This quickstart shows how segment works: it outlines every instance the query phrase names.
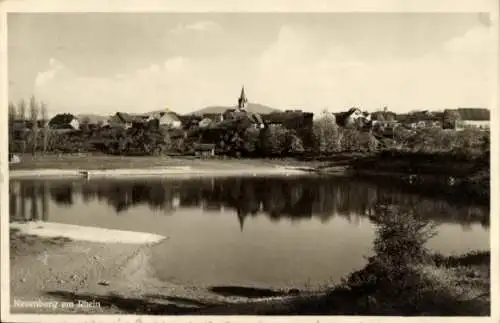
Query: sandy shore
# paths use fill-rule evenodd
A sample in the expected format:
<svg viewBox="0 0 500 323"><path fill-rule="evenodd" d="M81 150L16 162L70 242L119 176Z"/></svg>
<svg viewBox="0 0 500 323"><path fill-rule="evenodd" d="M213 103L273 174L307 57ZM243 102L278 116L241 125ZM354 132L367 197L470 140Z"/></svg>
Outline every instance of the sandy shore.
<svg viewBox="0 0 500 323"><path fill-rule="evenodd" d="M231 313L236 314L242 311L267 311L270 305L275 310L292 297L287 291L277 291L244 289L233 292L218 293L194 286L183 286L158 280L149 265L151 247L156 243L131 243L125 239L103 242L97 237L94 241L72 240L58 236L82 236L77 234L54 231L44 237L30 235L20 229L11 231L10 274L11 313L16 314L24 313L125 314L190 314ZM259 293L259 297L244 295ZM81 228L93 232L94 228Z"/></svg>
<svg viewBox="0 0 500 323"><path fill-rule="evenodd" d="M60 237L80 241L87 241L99 243L116 243L139 244L157 243L167 238L159 235L148 233L119 230L114 230L96 227L91 227L58 223L48 222L33 222L14 222L10 224L10 228L16 230L21 234L28 235L33 235L44 238L55 238Z"/></svg>
<svg viewBox="0 0 500 323"><path fill-rule="evenodd" d="M426 293L425 299L419 301L419 306L430 311L429 315L452 313L460 315L487 315L489 308L489 255L475 255L454 259L440 258L440 265L423 265L417 268L421 281L413 287L422 289L416 292L406 288L407 295L396 299L391 294L384 296L376 293L387 288L362 291L357 289L349 290L342 286L332 286L327 290L288 289L276 290L238 286L203 287L188 285L180 285L158 279L155 271L151 266L152 248L158 243L135 232L106 232L107 235L117 234L114 238L99 237L105 233L98 228L84 227L62 230L63 226L47 223L46 228L12 225L10 235L10 280L11 314L24 314L89 314L224 315L267 315L322 314L351 315L384 313L384 304L399 304L409 298L420 297ZM378 272L367 267L359 271L370 277ZM370 299L381 299L372 304L365 303ZM169 238L165 237L162 243L169 243ZM369 281L363 283L369 287L373 282ZM393 311L396 315L404 312Z"/></svg>

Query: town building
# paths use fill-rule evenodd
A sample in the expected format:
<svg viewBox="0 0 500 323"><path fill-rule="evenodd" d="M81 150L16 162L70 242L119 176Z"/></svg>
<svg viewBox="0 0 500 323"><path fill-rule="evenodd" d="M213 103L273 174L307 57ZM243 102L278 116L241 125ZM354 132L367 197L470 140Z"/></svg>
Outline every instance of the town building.
<svg viewBox="0 0 500 323"><path fill-rule="evenodd" d="M458 108L457 110L461 118L455 122L455 130L463 130L469 128L473 128L477 129L486 130L490 129L490 112L488 109L480 108Z"/></svg>
<svg viewBox="0 0 500 323"><path fill-rule="evenodd" d="M118 112L111 117L108 121L109 126L115 128L121 128L128 129L138 124L144 124L152 120L153 118L148 116L140 115L136 115L122 112Z"/></svg>
<svg viewBox="0 0 500 323"><path fill-rule="evenodd" d="M227 121L231 120L232 121L240 119L244 119L247 118L251 123L254 128L260 129L264 128L265 124L262 118L258 113L254 113L247 110L248 102L247 96L246 96L244 87L242 87L240 95L238 99L238 104L236 108L232 109L228 109L224 112L223 117L223 121Z"/></svg>
<svg viewBox="0 0 500 323"><path fill-rule="evenodd" d="M490 129L490 120L457 120L455 125L455 129L458 130L463 130L469 128L473 128L477 129L486 130Z"/></svg>
<svg viewBox="0 0 500 323"><path fill-rule="evenodd" d="M157 111L145 114L149 118L158 120L159 126L161 127L165 127L174 129L178 129L182 128L182 122L178 115L177 114L169 110L164 110L166 111Z"/></svg>
<svg viewBox="0 0 500 323"><path fill-rule="evenodd" d="M50 129L63 131L78 130L80 129L80 123L77 117L71 114L65 113L61 114L58 114L51 119L48 124L48 125Z"/></svg>
<svg viewBox="0 0 500 323"><path fill-rule="evenodd" d="M155 111L150 113L140 114L131 114L122 112L118 112L110 118L108 120L108 124L112 127L120 127L126 129L128 129L134 126L139 126L147 124L151 122L157 122L158 126L167 128L178 129L182 128L182 122L180 118L174 113L170 111Z"/></svg>
<svg viewBox="0 0 500 323"><path fill-rule="evenodd" d="M342 127L348 127L353 126L361 122L365 124L371 122L371 116L369 113L361 111L362 110L358 108L354 107L345 112L335 113L335 118L338 125Z"/></svg>

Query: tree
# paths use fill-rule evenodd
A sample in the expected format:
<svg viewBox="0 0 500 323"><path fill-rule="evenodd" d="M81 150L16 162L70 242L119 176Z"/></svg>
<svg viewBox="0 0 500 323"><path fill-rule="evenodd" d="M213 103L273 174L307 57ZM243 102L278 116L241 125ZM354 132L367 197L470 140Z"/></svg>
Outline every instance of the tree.
<svg viewBox="0 0 500 323"><path fill-rule="evenodd" d="M48 126L48 113L46 104L42 101L40 105L41 112L43 125L43 154L45 154L47 150L48 140L48 133L49 135Z"/></svg>
<svg viewBox="0 0 500 323"><path fill-rule="evenodd" d="M344 129L341 143L341 147L342 151L357 151L361 150L362 147L361 132L355 129L350 128L348 129Z"/></svg>
<svg viewBox="0 0 500 323"><path fill-rule="evenodd" d="M302 141L295 133L291 132L289 132L288 135L289 137L287 141L289 141L288 147L289 153L296 154L304 152L304 149Z"/></svg>
<svg viewBox="0 0 500 323"><path fill-rule="evenodd" d="M38 133L38 116L39 112L37 103L34 96L33 95L30 99L30 114L32 126L31 132L31 136L32 144L31 142L33 156L35 155L37 147Z"/></svg>
<svg viewBox="0 0 500 323"><path fill-rule="evenodd" d="M12 123L13 123L16 117L16 110L15 105L11 102L9 102L8 107L8 114L9 122Z"/></svg>
<svg viewBox="0 0 500 323"><path fill-rule="evenodd" d="M26 105L24 99L21 99L18 104L18 119L21 120L25 125L26 117ZM23 127L22 147L21 149L23 154L24 153L26 149L26 139L24 135L25 127Z"/></svg>
<svg viewBox="0 0 500 323"><path fill-rule="evenodd" d="M8 131L9 139L9 148L10 152L13 148L14 140L14 124L16 116L16 110L15 105L11 102L9 102L8 109L8 125L9 133Z"/></svg>
<svg viewBox="0 0 500 323"><path fill-rule="evenodd" d="M248 127L243 134L243 141L244 139L243 147L246 153L252 154L256 152L258 148L259 144L259 138L260 132L259 130L252 127Z"/></svg>
<svg viewBox="0 0 500 323"><path fill-rule="evenodd" d="M86 117L84 117L80 123L80 129L84 132L88 132L90 129L90 119L87 115Z"/></svg>
<svg viewBox="0 0 500 323"><path fill-rule="evenodd" d="M446 109L443 114L443 121L442 119L443 125L443 129L455 129L456 125L456 122L460 120L462 118L461 117L460 113L456 110L454 110Z"/></svg>
<svg viewBox="0 0 500 323"><path fill-rule="evenodd" d="M17 107L18 112L17 116L19 120L26 120L26 104L24 100L25 99L21 99L18 104Z"/></svg>
<svg viewBox="0 0 500 323"><path fill-rule="evenodd" d="M287 130L281 126L270 126L262 131L261 144L261 149L263 154L267 156L275 156L282 155L286 150L287 134Z"/></svg>
<svg viewBox="0 0 500 323"><path fill-rule="evenodd" d="M334 152L339 150L340 146L340 140L339 127L336 122L335 116L327 111L323 111L322 115L314 122L313 127L313 132L315 139L317 149L320 153L325 154L330 154Z"/></svg>

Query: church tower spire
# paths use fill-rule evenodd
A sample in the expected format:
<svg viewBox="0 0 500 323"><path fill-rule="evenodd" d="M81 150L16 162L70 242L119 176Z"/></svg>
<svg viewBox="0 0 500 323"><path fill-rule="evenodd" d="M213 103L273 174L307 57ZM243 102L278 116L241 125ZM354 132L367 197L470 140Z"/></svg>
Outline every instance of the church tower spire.
<svg viewBox="0 0 500 323"><path fill-rule="evenodd" d="M241 232L243 232L244 225L246 214L244 213L240 210L238 210L237 214L238 220L240 227Z"/></svg>
<svg viewBox="0 0 500 323"><path fill-rule="evenodd" d="M248 100L245 94L245 90L243 85L242 87L240 96L238 100L238 107L241 111L241 109L245 109L247 108Z"/></svg>

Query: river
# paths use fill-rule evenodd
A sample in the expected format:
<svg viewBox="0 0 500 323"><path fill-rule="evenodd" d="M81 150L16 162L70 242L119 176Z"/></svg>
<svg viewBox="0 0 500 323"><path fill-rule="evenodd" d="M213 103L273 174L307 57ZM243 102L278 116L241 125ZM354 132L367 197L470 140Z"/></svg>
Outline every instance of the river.
<svg viewBox="0 0 500 323"><path fill-rule="evenodd" d="M461 254L473 250L489 250L489 206L475 205L464 200L456 201L437 196L430 196L387 183L377 183L342 177L293 176L289 177L201 178L197 179L129 180L11 180L10 185L10 221L43 221L154 233L169 237L153 248L152 266L158 279L186 285L207 286L222 286L233 285L276 288L287 287L312 287L339 282L342 277L364 266L371 251L376 229L369 217L377 204L386 203L413 208L420 217L436 223L437 235L428 242L429 249L446 255Z"/></svg>

